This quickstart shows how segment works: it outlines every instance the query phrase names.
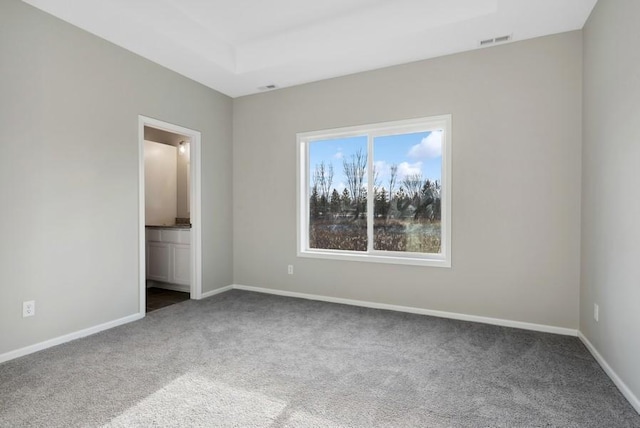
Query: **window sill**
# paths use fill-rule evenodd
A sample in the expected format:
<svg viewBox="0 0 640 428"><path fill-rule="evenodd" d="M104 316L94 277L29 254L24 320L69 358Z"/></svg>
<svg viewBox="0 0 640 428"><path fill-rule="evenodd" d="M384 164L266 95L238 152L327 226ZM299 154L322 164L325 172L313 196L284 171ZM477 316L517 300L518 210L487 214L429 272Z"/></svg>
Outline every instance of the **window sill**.
<svg viewBox="0 0 640 428"><path fill-rule="evenodd" d="M447 268L451 268L451 261L443 257L439 258L432 255L427 257L413 256L401 256L387 255L376 253L364 253L348 251L334 250L314 250L308 250L298 251L298 257L326 259L340 260L362 262L385 263L389 264L410 265Z"/></svg>

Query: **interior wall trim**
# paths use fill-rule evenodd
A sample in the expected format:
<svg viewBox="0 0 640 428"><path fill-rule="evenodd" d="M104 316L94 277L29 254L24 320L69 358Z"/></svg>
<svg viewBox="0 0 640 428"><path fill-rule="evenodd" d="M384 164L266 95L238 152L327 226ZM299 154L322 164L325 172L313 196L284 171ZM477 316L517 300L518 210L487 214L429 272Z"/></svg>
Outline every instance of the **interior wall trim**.
<svg viewBox="0 0 640 428"><path fill-rule="evenodd" d="M4 362L30 354L84 337L144 318L144 314L137 313L122 318L111 321L81 330L67 334L41 342L1 354L0 355L0 363Z"/></svg>
<svg viewBox="0 0 640 428"><path fill-rule="evenodd" d="M233 284L203 293L199 296L203 299L235 289L312 300L378 309L388 310L460 320L528 330L572 336L577 336L636 411L640 414L640 400L611 367L595 347L581 331L567 328L524 322L441 311L341 298L251 286L237 284ZM144 312L131 315L31 345L15 350L0 354L0 363L8 361L65 343L144 318Z"/></svg>
<svg viewBox="0 0 640 428"><path fill-rule="evenodd" d="M217 289L202 293L200 298L202 299L210 297L215 295L218 294L229 291L233 289L233 285L227 285L229 286L222 287Z"/></svg>
<svg viewBox="0 0 640 428"><path fill-rule="evenodd" d="M583 343L605 372L610 378L636 411L640 414L640 400L631 390L626 384L618 375L599 352L596 348L581 331L578 331L578 337Z"/></svg>
<svg viewBox="0 0 640 428"><path fill-rule="evenodd" d="M145 312L138 313L108 322L64 335L31 345L4 353L0 355L0 363L15 359L24 356L43 350L81 338L132 322L139 320L145 317ZM231 290L234 285L230 285L200 294L199 300L205 298Z"/></svg>
<svg viewBox="0 0 640 428"><path fill-rule="evenodd" d="M234 283L233 288L243 290L299 298L364 307L402 312L452 319L475 322L494 325L550 333L577 337L578 332L577 329L573 329L561 327L517 321L458 313L434 310L366 301L332 297L319 295L295 292L274 289L235 284Z"/></svg>

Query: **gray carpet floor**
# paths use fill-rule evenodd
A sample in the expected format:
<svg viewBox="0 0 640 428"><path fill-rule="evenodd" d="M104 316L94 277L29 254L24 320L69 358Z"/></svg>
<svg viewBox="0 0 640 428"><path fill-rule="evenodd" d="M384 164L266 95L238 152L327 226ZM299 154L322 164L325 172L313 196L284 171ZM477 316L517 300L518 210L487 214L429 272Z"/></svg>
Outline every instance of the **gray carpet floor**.
<svg viewBox="0 0 640 428"><path fill-rule="evenodd" d="M130 427L168 426L232 427L640 427L640 418L577 338L415 315L259 294L235 290L201 301L188 301L154 311L143 320L1 364L0 369L0 427Z"/></svg>

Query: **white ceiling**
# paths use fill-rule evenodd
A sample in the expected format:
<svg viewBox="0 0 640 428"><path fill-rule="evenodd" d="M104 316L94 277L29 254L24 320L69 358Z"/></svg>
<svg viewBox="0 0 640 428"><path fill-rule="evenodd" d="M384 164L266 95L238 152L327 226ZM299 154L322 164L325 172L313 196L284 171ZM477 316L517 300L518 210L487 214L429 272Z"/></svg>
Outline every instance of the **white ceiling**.
<svg viewBox="0 0 640 428"><path fill-rule="evenodd" d="M23 0L34 6L153 61L232 97L259 92L259 87L274 84L279 88L479 48L479 40L510 34L517 41L582 28L597 0L268 0Z"/></svg>

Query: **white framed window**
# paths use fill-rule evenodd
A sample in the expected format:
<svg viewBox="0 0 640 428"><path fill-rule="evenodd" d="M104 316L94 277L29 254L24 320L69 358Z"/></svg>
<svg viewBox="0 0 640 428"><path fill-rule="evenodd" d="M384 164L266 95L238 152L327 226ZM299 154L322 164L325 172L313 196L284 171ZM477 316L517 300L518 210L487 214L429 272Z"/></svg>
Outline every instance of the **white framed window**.
<svg viewBox="0 0 640 428"><path fill-rule="evenodd" d="M298 256L376 262L446 267L451 267L451 115L438 116L300 133L297 134L298 156L297 244Z"/></svg>

